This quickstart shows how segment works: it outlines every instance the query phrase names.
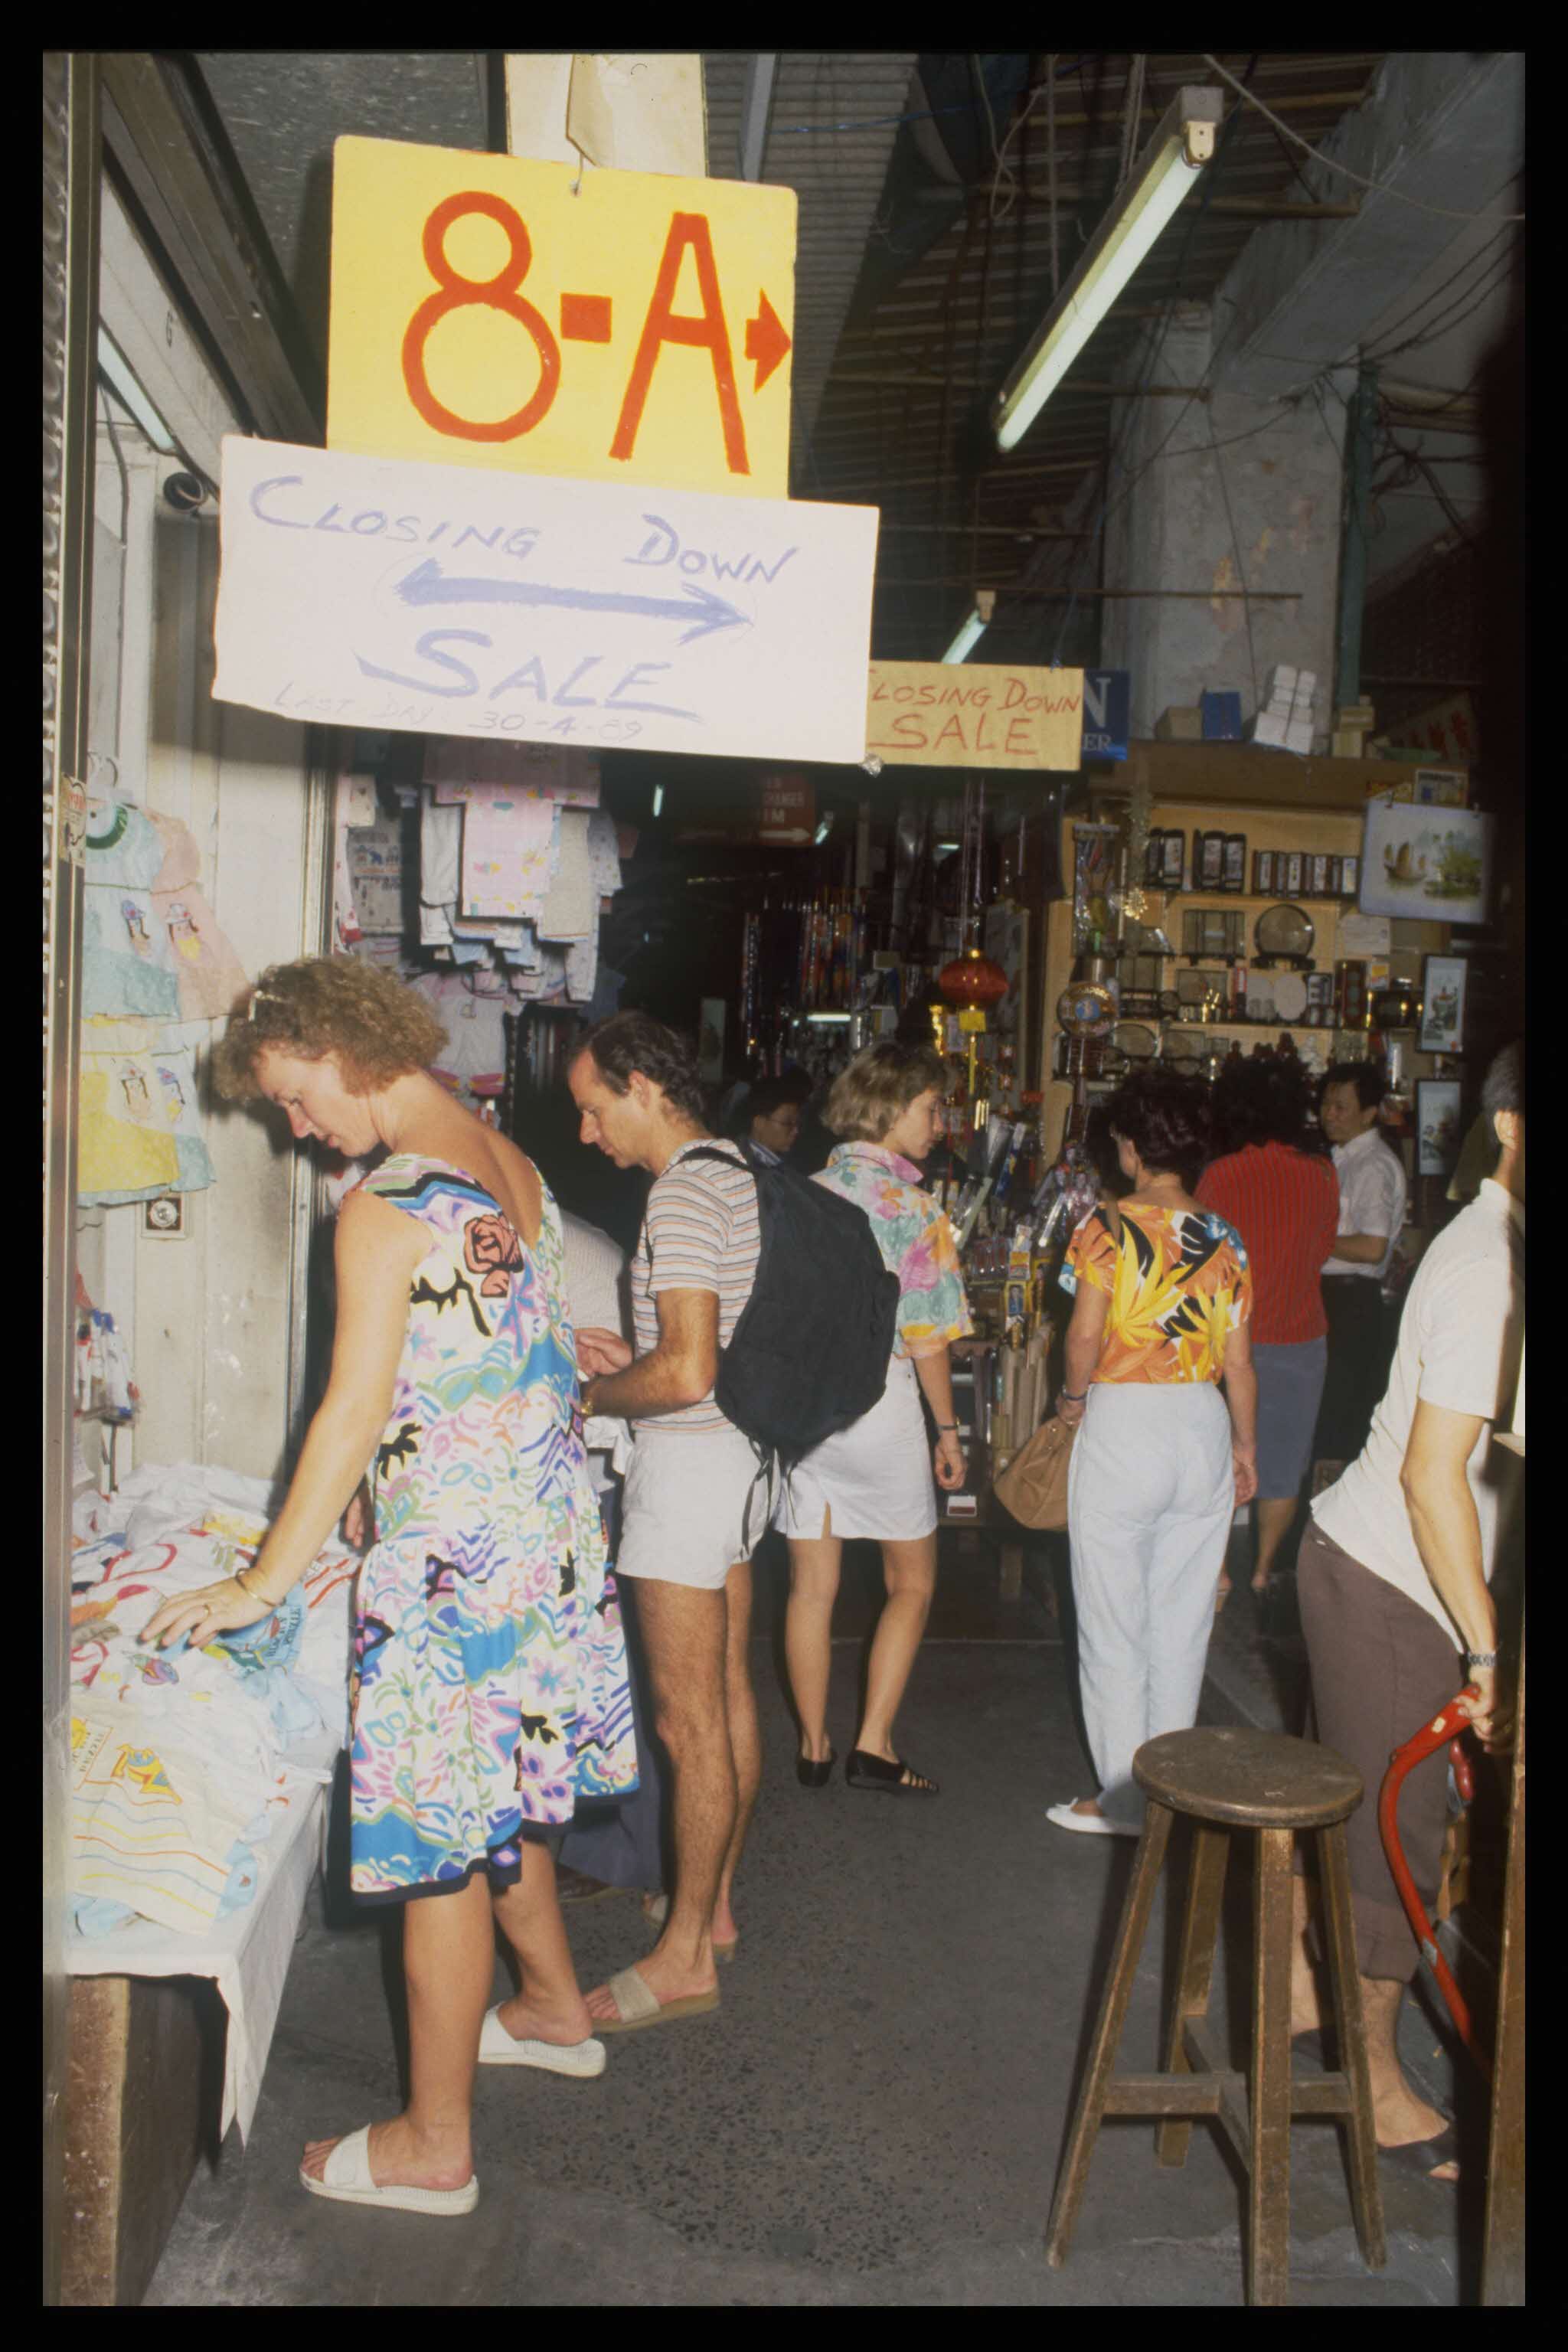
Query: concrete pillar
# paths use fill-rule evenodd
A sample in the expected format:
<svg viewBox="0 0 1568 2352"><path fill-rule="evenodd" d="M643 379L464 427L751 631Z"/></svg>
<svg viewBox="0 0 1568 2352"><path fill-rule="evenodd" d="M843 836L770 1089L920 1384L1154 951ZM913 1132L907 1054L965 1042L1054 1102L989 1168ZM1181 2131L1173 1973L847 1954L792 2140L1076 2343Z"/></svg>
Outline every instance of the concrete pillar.
<svg viewBox="0 0 1568 2352"><path fill-rule="evenodd" d="M1330 385L1289 406L1216 391L1201 400L1146 395L1112 403L1113 462L1105 529L1104 588L1168 593L1105 599L1100 661L1131 673L1131 732L1148 737L1167 705L1195 705L1203 689L1239 691L1245 719L1258 706L1269 668L1281 662L1317 672L1319 731L1327 738L1332 688L1345 407L1354 372L1341 371ZM1205 383L1215 352L1212 312L1196 304L1176 312L1162 334L1157 321L1123 363L1120 377L1130 385L1194 387ZM1242 591L1296 592L1292 601L1244 602Z"/></svg>

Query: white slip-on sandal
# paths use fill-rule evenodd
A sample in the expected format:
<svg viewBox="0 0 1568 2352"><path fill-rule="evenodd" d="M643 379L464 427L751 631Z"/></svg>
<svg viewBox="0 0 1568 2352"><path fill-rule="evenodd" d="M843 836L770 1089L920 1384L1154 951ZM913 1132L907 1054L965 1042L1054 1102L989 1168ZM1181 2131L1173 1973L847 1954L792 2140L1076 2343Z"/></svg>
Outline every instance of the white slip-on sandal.
<svg viewBox="0 0 1568 2352"><path fill-rule="evenodd" d="M447 2189L393 2184L379 2186L373 2179L368 2158L368 2125L340 2138L329 2154L322 2178L317 2179L300 2168L300 2183L313 2195L330 2200L435 2215L458 2216L472 2211L479 2197L477 2173L459 2189Z"/></svg>
<svg viewBox="0 0 1568 2352"><path fill-rule="evenodd" d="M1056 1826L1081 1834L1139 1837L1142 1832L1129 1825L1117 1822L1103 1815L1089 1815L1075 1811L1076 1800L1049 1806L1047 1811L1047 1819Z"/></svg>
<svg viewBox="0 0 1568 2352"><path fill-rule="evenodd" d="M479 2054L479 2063L530 2066L560 2074L580 2078L596 2077L605 2071L607 2057L602 2042L590 2037L572 2045L555 2045L532 2038L513 2038L500 2019L499 2006L487 2012L482 2022Z"/></svg>

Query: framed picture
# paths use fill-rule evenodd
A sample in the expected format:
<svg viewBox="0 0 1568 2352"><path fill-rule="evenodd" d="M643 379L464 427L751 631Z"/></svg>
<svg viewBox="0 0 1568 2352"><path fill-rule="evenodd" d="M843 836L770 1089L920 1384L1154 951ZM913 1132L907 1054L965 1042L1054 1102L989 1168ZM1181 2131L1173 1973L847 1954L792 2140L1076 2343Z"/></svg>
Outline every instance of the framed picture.
<svg viewBox="0 0 1568 2352"><path fill-rule="evenodd" d="M1460 1082L1457 1079L1426 1079L1417 1081L1417 1171L1420 1175L1443 1175L1448 1172L1457 1159L1459 1148Z"/></svg>
<svg viewBox="0 0 1568 2352"><path fill-rule="evenodd" d="M1485 922L1489 888L1491 819L1477 812L1376 800L1369 804L1365 824L1359 905L1363 913L1475 925Z"/></svg>
<svg viewBox="0 0 1568 2352"><path fill-rule="evenodd" d="M1423 1012L1418 1042L1421 1052L1446 1055L1461 1053L1468 962L1465 959L1428 955L1423 961Z"/></svg>
<svg viewBox="0 0 1568 2352"><path fill-rule="evenodd" d="M1433 768L1421 768L1416 771L1415 798L1417 803L1463 808L1468 804L1468 774L1467 771Z"/></svg>

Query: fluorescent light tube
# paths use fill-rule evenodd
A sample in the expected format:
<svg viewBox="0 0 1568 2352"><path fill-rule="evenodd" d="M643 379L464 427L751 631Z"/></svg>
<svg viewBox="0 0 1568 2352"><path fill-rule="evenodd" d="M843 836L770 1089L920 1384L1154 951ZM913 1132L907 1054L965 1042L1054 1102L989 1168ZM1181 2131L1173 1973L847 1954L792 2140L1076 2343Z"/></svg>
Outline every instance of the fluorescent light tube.
<svg viewBox="0 0 1568 2352"><path fill-rule="evenodd" d="M1202 167L1214 155L1216 127L1222 116L1222 93L1214 89L1184 88L1176 94L1098 231L997 397L993 415L996 442L1004 452L1016 446L1196 182Z"/></svg>
<svg viewBox="0 0 1568 2352"><path fill-rule="evenodd" d="M656 783L653 793L652 809L652 816L657 819L661 812L663 802L663 783Z"/></svg>
<svg viewBox="0 0 1568 2352"><path fill-rule="evenodd" d="M977 611L972 611L959 630L942 659L944 663L954 664L963 662L983 634L986 625Z"/></svg>
<svg viewBox="0 0 1568 2352"><path fill-rule="evenodd" d="M996 591L976 590L973 609L960 629L942 659L945 663L962 663L993 619Z"/></svg>
<svg viewBox="0 0 1568 2352"><path fill-rule="evenodd" d="M175 456L180 454L173 436L121 352L100 325L98 336L98 368L115 394L146 435L153 446L163 455Z"/></svg>

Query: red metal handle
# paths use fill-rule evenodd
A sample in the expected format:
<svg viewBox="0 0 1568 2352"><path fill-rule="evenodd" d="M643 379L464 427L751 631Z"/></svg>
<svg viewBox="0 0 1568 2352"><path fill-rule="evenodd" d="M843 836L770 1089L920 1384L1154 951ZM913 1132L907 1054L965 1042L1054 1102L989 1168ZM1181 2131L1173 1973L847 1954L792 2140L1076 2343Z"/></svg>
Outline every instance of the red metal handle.
<svg viewBox="0 0 1568 2352"><path fill-rule="evenodd" d="M1408 1771L1449 1742L1460 1796L1467 1803L1473 1792L1473 1772L1458 1743L1468 1720L1458 1700L1478 1700L1481 1696L1475 1685L1468 1685L1394 1753L1379 1795L1377 1814L1385 1856L1402 1904L1423 1956L1431 1969L1466 2047L1484 2073L1490 2072L1490 2060L1478 2038L1468 2006L1436 1941L1435 1933L1412 1879L1398 1837L1397 1810L1400 1790Z"/></svg>

